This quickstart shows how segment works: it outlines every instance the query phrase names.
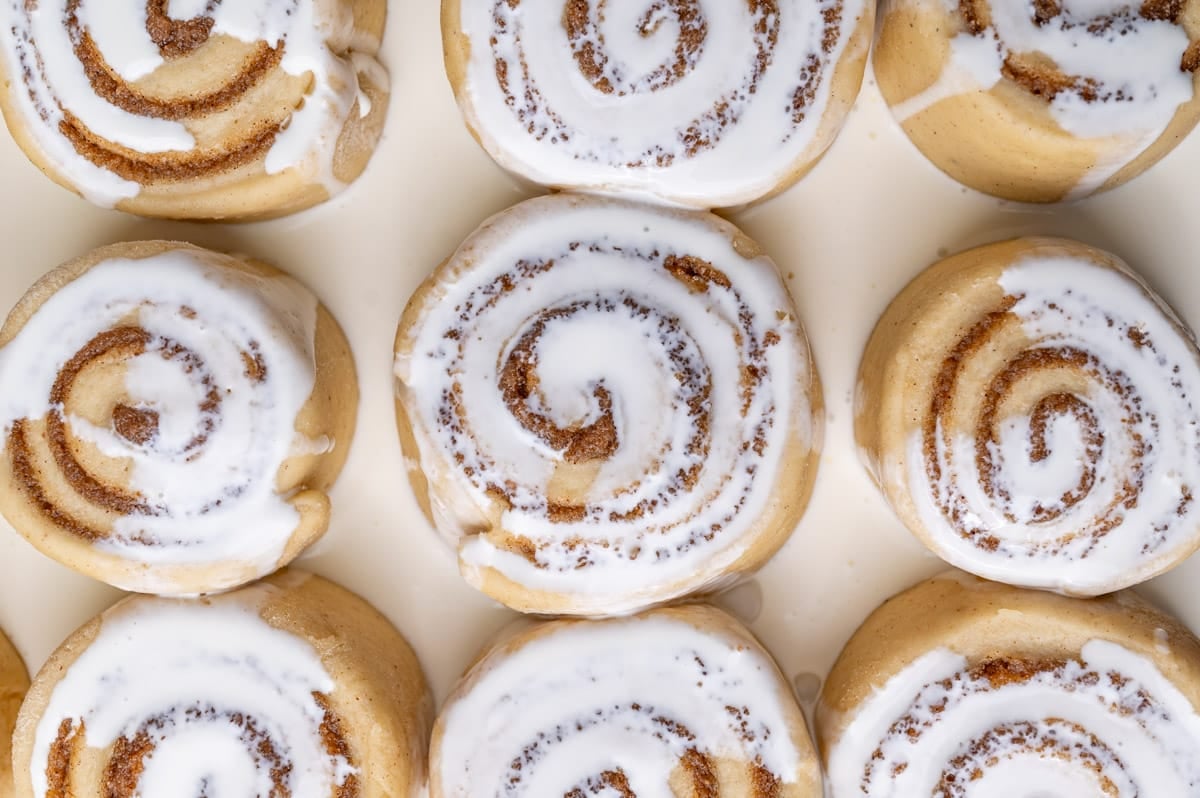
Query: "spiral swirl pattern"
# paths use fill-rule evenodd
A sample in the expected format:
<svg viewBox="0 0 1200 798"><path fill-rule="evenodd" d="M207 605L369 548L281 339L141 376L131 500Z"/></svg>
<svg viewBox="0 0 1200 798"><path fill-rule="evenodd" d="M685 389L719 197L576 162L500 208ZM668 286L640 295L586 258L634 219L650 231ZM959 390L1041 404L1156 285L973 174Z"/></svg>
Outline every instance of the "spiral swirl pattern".
<svg viewBox="0 0 1200 798"><path fill-rule="evenodd" d="M40 673L18 723L18 784L24 796L102 795L125 798L141 795L271 796L301 798L371 798L389 787L389 768L404 789L416 786L403 780L423 772L423 764L391 735L396 707L383 700L369 668L349 657L362 650L362 602L328 583L295 572L205 601L137 597L121 602L82 629L55 656L54 667ZM423 754L422 704L399 708L413 728L412 754ZM375 652L397 637L394 631L376 628ZM330 630L338 609L355 617ZM374 716L362 718L356 702L370 702ZM395 668L413 656L396 652Z"/></svg>
<svg viewBox="0 0 1200 798"><path fill-rule="evenodd" d="M1200 391L1200 354L1176 317L1114 258L1091 250L1035 241L1006 263L981 275L970 268L935 267L935 276L917 278L930 297L918 313L932 322L921 343L903 344L902 364L922 350L933 353L930 384L905 396L920 427L909 432L903 451L881 452L874 462L889 497L928 542L951 563L992 579L1083 594L1099 593L1142 581L1193 550L1200 541L1200 522L1193 495L1200 484L1200 415L1193 404ZM941 321L950 311L948 303L970 309L949 325ZM875 335L884 335L892 322L882 322ZM880 394L902 390L894 383Z"/></svg>
<svg viewBox="0 0 1200 798"><path fill-rule="evenodd" d="M748 554L760 562L781 543L804 504L819 438L819 393L802 329L776 269L741 233L715 218L585 198L551 197L528 202L486 223L414 297L401 324L396 351L401 411L416 438L409 450L421 460L418 487L436 524L458 547L467 579L517 607L540 606L538 600L555 601L556 612L613 612L632 609L713 584ZM524 597L511 595L489 583L488 568L521 587Z"/></svg>
<svg viewBox="0 0 1200 798"><path fill-rule="evenodd" d="M813 798L820 793L817 767L802 715L769 655L733 620L711 608L689 607L626 619L597 622L556 622L535 627L486 654L456 688L435 728L431 759L432 798L619 795L628 798L667 795L692 795L702 798L737 795L758 798Z"/></svg>
<svg viewBox="0 0 1200 798"><path fill-rule="evenodd" d="M970 185L1016 199L1045 201L1084 196L1133 176L1123 171L1137 160L1142 170L1170 150L1170 140L1182 137L1200 114L1197 110L1196 74L1200 64L1200 32L1193 29L1186 0L1090 3L1061 0L1012 1L964 0L958 1L885 2L877 65L881 87L894 112L918 144L938 165ZM1023 134L1029 147L1019 160L1003 150ZM988 120L996 133L992 141L975 141ZM982 162L989 152L997 163L990 166ZM929 111L927 122L916 118Z"/></svg>
<svg viewBox="0 0 1200 798"><path fill-rule="evenodd" d="M858 90L874 11L860 0L823 0L812 4L789 0L650 0L638 3L611 3L606 0L493 0L476 4L450 0L444 24L449 68L469 123L498 162L539 182L560 186L618 189L662 197L691 206L733 205L756 199L805 171L830 143Z"/></svg>
<svg viewBox="0 0 1200 798"><path fill-rule="evenodd" d="M304 287L277 271L184 245L149 243L134 257L122 257L123 249L101 250L84 271L68 265L36 286L5 327L0 360L0 382L13 387L0 402L4 419L6 475L0 503L15 527L53 556L70 559L62 547L86 547L93 556L125 566L97 574L122 586L154 592L195 592L229 587L274 570L298 529L309 540L325 529L328 507L323 495L304 490L305 473L338 443L329 436L305 437L296 423L316 384L317 299ZM203 585L177 579L177 568L206 572ZM292 457L294 473L281 474Z"/></svg>
<svg viewBox="0 0 1200 798"><path fill-rule="evenodd" d="M1195 706L1196 641L1171 621L1133 600L1073 608L1077 600L1048 597L1069 605L1054 607L1050 614L999 587L987 602L973 601L965 608L952 597L957 621L931 603L925 624L907 617L898 626L921 635L921 626L929 628L931 648L899 669L862 670L868 679L887 680L867 688L849 670L855 663L840 660L829 680L839 685L838 701L855 694L860 702L845 714L818 708L830 797L935 795L941 798L985 798L1004 795L1078 796L1192 795L1200 786L1200 717ZM849 649L858 657L881 639L852 641ZM930 598L939 588L927 584L909 592ZM904 639L894 645L907 654L916 649L916 640ZM1012 628L1011 617L1020 617L1026 642ZM1152 656L1145 653L1147 632L1153 631ZM1007 630L997 612L1012 611ZM884 629L880 620L868 624L872 635ZM1095 635L1074 648L1077 635ZM888 658L888 652L864 656ZM887 605L876 614L889 615Z"/></svg>
<svg viewBox="0 0 1200 798"><path fill-rule="evenodd" d="M0 7L0 59L13 86L5 105L11 128L29 128L19 139L33 158L71 187L98 204L158 215L238 215L283 209L294 197L249 198L250 187L258 177L293 172L301 179L288 185L293 194L303 194L303 184L316 184L328 195L340 190L346 169L335 169L335 153L347 122L370 114L373 96L381 112L387 86L386 74L374 59L380 34L358 24L354 3L307 0L220 0L91 2L87 0L6 0ZM224 209L212 192L226 194ZM232 192L247 191L235 201Z"/></svg>

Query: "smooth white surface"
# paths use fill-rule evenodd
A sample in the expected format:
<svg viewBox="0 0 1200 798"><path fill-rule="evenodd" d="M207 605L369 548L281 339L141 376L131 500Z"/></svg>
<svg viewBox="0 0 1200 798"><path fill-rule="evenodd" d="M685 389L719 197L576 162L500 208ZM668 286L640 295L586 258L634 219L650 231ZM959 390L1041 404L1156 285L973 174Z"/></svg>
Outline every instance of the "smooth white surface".
<svg viewBox="0 0 1200 798"><path fill-rule="evenodd" d="M393 417L391 365L394 329L409 294L485 217L530 194L495 167L463 127L442 69L437 3L430 0L393 0L384 54L394 89L384 141L363 178L331 203L290 219L244 226L157 223L94 208L40 176L6 135L0 133L0 240L4 241L0 308L8 309L44 271L94 246L120 240L169 236L258 256L286 267L309 284L345 326L356 356L363 396L358 431L346 470L334 490L332 532L300 563L361 593L384 612L412 642L440 700L487 638L512 618L461 582L452 554L420 516L407 483ZM779 198L735 218L773 257L787 276L821 371L828 413L824 452L811 508L790 542L758 577L763 599L751 625L779 661L786 675L810 687L812 672L823 678L844 641L880 600L943 568L894 518L857 460L849 406L858 360L874 322L900 287L940 255L1018 234L1053 234L1079 238L1125 257L1191 324L1200 325L1200 284L1193 265L1196 231L1193 184L1200 171L1200 138L1194 137L1147 174L1116 191L1070 206L1031 209L968 192L937 171L904 139L869 77L845 131L813 174ZM49 561L4 527L0 529L0 621L33 669L78 625L114 600L118 593ZM1147 593L1200 629L1200 559L1195 558L1148 587Z"/></svg>

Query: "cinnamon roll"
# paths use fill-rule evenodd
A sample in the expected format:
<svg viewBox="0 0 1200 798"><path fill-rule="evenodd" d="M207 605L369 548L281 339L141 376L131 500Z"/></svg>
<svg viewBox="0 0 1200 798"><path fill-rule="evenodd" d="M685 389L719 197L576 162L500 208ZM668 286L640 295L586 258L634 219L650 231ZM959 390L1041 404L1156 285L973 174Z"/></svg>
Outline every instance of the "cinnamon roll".
<svg viewBox="0 0 1200 798"><path fill-rule="evenodd" d="M686 606L652 611L633 617L602 621L557 621L534 625L487 651L454 688L434 728L430 759L430 798L470 798L562 795L571 798L595 795L772 798L816 798L821 794L819 769L802 713L772 659L747 630L730 617L712 607Z"/></svg>
<svg viewBox="0 0 1200 798"><path fill-rule="evenodd" d="M1186 628L1129 592L1092 600L1073 599L985 582L962 574L949 574L926 582L890 600L872 614L850 640L832 670L817 704L816 726L829 796L1048 796L1191 796L1200 786L1200 643Z"/></svg>
<svg viewBox="0 0 1200 798"><path fill-rule="evenodd" d="M386 12L386 0L68 0L0 1L0 104L11 132L28 157L53 180L100 205L149 216L196 219L276 216L307 208L340 191L363 171L381 134L388 98L388 75L377 60Z"/></svg>
<svg viewBox="0 0 1200 798"><path fill-rule="evenodd" d="M1190 331L1151 289L1114 256L1071 241L1032 238L989 245L945 259L920 275L892 302L873 332L861 362L855 410L856 436L869 471L901 519L928 547L951 564L989 579L1080 595L1095 595L1130 586L1168 570L1200 547L1200 410L1200 356Z"/></svg>
<svg viewBox="0 0 1200 798"><path fill-rule="evenodd" d="M38 674L18 717L14 745L17 797L22 798L97 795L124 798L140 795L289 796L296 798L381 798L416 795L425 785L425 753L432 708L420 667L408 644L386 619L360 598L322 578L286 571L247 588L211 598L188 600L140 596L127 598L82 627L57 650Z"/></svg>
<svg viewBox="0 0 1200 798"><path fill-rule="evenodd" d="M447 72L468 126L489 154L502 166L536 182L556 187L621 192L699 208L744 204L784 189L812 168L833 141L859 91L871 38L875 4L861 0L650 0L615 4L602 0L442 0L442 24Z"/></svg>
<svg viewBox="0 0 1200 798"><path fill-rule="evenodd" d="M22 659L5 636L0 632L0 798L13 798L13 781L11 747L13 731L19 708L29 686L29 678Z"/></svg>
<svg viewBox="0 0 1200 798"><path fill-rule="evenodd" d="M414 294L401 320L396 343L399 425L413 487L426 514L457 551L468 582L509 606L527 612L592 615L629 612L700 590L714 589L769 559L795 527L810 494L822 433L820 385L791 299L774 264L741 232L716 216L558 194L523 203L485 222Z"/></svg>
<svg viewBox="0 0 1200 798"><path fill-rule="evenodd" d="M1200 117L1197 70L1200 65L1200 22L1194 0L1152 0L1091 4L1070 0L956 0L882 0L873 68L881 91L907 135L934 164L955 179L978 190L1018 201L1049 202L1082 197L1125 183L1158 161L1189 133Z"/></svg>
<svg viewBox="0 0 1200 798"><path fill-rule="evenodd" d="M344 464L353 432L358 401L354 364L340 327L306 287L271 266L178 243L144 242L104 247L50 272L25 295L0 329L0 371L3 448L0 454L0 512L40 551L79 571L127 590L178 595L226 589L267 574L290 561L325 531L330 516L326 491Z"/></svg>

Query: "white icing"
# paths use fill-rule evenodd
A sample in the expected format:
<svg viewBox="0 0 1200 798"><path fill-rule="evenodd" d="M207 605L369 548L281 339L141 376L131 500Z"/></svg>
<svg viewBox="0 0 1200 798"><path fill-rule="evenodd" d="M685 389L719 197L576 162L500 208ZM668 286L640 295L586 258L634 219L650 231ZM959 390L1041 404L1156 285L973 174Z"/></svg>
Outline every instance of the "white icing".
<svg viewBox="0 0 1200 798"><path fill-rule="evenodd" d="M999 425L999 444L991 446L994 467L990 475L998 499L985 494L974 438L964 431L948 437L938 425L936 458L942 464L939 481L930 483L920 430L910 435L903 462L889 462L883 471L894 484L908 484L916 512L943 557L956 566L996 581L1092 595L1142 581L1196 546L1200 512L1191 496L1200 490L1200 414L1194 404L1200 393L1200 359L1190 338L1179 333L1174 315L1128 275L1076 259L1035 257L1007 268L998 282L1007 295L1020 297L1012 311L1020 320L1020 333L1029 339L1024 350L1072 348L1090 354L1087 391L1075 396L1089 408L1105 441L1089 458L1087 439L1074 415L1056 415L1047 428L1048 457L1036 463L1030 457L1030 417L1014 414ZM996 551L987 551L959 534L940 509L957 501L965 525L986 530L1000 541ZM1077 503L1064 507L1060 497L1079 484L1086 463L1094 462L1096 480ZM1112 508L1126 480L1135 480L1136 504ZM1119 522L1099 537L1088 533L1092 524L1107 516ZM1053 520L1038 519L1034 510L1038 506L1063 512ZM1152 345L1138 348L1129 337L1142 334ZM1138 439L1149 443L1139 460L1135 451ZM958 384L954 391L978 390Z"/></svg>
<svg viewBox="0 0 1200 798"><path fill-rule="evenodd" d="M430 499L438 529L457 547L468 579L486 566L531 589L570 594L583 606L608 613L635 610L666 585L681 593L714 584L756 539L758 518L771 501L790 434L800 436L800 446L819 446L819 424L813 420L808 349L789 297L772 262L763 256L749 261L734 251L727 232L712 227L716 220L607 201L551 197L528 202L491 221L458 250L450 266L461 270L426 301L411 344L399 350L395 369L432 487ZM601 464L587 493L588 514L582 521L551 521L545 497L564 457L523 425L504 402L497 379L512 350L542 312L575 306L574 314L549 321L537 344L538 392L529 405L564 427L589 424L599 417L598 387L611 393L618 449ZM475 533L488 524L483 510L495 501L485 490L490 485L510 485L511 506L499 520L503 528L536 543L536 564ZM694 292L662 267L670 255L699 257L725 273L733 287ZM707 454L687 451L698 429L687 403L709 381ZM740 368L750 363L753 346L764 372L744 417ZM440 415L456 386L461 387L461 432ZM517 274L517 263L540 264L550 260L554 265L529 277ZM694 467L699 473L691 489L676 475ZM516 290L496 291L497 281L514 274ZM613 521L610 513L627 513L642 505L640 517ZM579 539L586 541L587 567L579 568ZM761 453L746 445L762 432Z"/></svg>
<svg viewBox="0 0 1200 798"><path fill-rule="evenodd" d="M143 153L192 150L197 145L185 122L137 115L110 104L92 90L82 63L75 54L66 19L66 0L44 0L30 6L22 0L4 0L0 5L0 53L10 80L27 82L28 88L9 93L45 156L87 199L106 207L139 194L139 185L93 164L58 130L66 112L74 115L85 129L115 145ZM346 53L336 48L358 46L374 52L379 42L352 41L352 4L317 0L242 0L213 5L190 0L170 3L167 10L172 19L184 20L207 15L213 20L212 35L226 35L244 42L261 42L284 47L281 67L287 74L311 76L309 91L267 153L265 167L268 175L295 168L321 182L332 194L343 186L332 175L334 149L343 126L360 94L358 73L365 72L383 89L377 76L385 70L363 52ZM165 62L147 30L147 3L143 0L84 0L78 10L80 29L89 33L108 65L127 82L146 77Z"/></svg>
<svg viewBox="0 0 1200 798"><path fill-rule="evenodd" d="M0 395L0 418L6 438L18 419L38 420L63 409L49 405L50 390L64 364L101 331L136 323L152 337L144 353L124 361L124 386L129 407L158 412L158 435L141 445L118 435L112 425L97 426L73 414L67 417L69 434L96 445L106 457L127 459L131 486L150 505L148 509L116 518L112 535L94 544L131 561L155 564L251 562L263 573L274 568L299 520L298 512L276 490L276 474L290 455L324 449L328 441L311 442L301 451L294 427L296 415L310 397L315 379L314 347L317 301L307 289L287 276L260 277L212 263L209 253L175 250L141 260L112 259L100 263L53 294L0 353L0 384L21 387ZM254 352L264 363L267 377L260 382L248 375L243 354ZM221 401L215 413L201 408L210 390L215 388ZM166 349L175 345L186 347L195 357L167 356Z"/></svg>
<svg viewBox="0 0 1200 798"><path fill-rule="evenodd" d="M590 3L592 28L575 43L581 49L589 44L604 62L602 73L614 90L607 94L583 76L564 22L564 0L480 1L455 0L461 9L461 29L471 43L465 83L467 112L488 150L502 165L538 182L653 197L691 206L733 205L752 201L776 187L801 161L813 159L829 145L838 124L830 95L834 67L845 57L865 55L847 49L860 16L870 13L861 0L777 1L758 4L705 0L681 4L663 2ZM702 42L677 79L671 77L678 56L685 51L681 33L692 24L706 27ZM821 49L826 30L823 15L840 9L828 52ZM807 83L814 91L799 115L793 113L796 91ZM689 142L700 138L715 144L691 155ZM712 109L721 101L728 123L723 125ZM500 63L509 86L507 94L496 72ZM692 21L672 6L683 6L697 17Z"/></svg>
<svg viewBox="0 0 1200 798"><path fill-rule="evenodd" d="M970 676L965 658L947 649L935 649L913 662L864 699L841 735L834 741L828 755L827 794L833 798L860 796L901 798L931 794L977 798L1075 798L1086 795L1194 796L1200 794L1200 718L1184 694L1148 660L1110 641L1091 640L1075 659L1056 670L1042 671L1027 680L994 686L984 677ZM944 771L959 777L946 791L935 790ZM1101 793L1101 777L1109 780L1116 793Z"/></svg>
<svg viewBox="0 0 1200 798"><path fill-rule="evenodd" d="M312 694L330 695L337 688L308 641L270 626L258 614L273 587L257 586L203 602L141 597L123 603L104 615L98 634L56 684L35 730L30 776L36 797L48 796L47 760L63 720L82 727L87 748L103 750L122 737L135 738L141 730L150 734L156 747L145 759L136 794L145 796L196 795L223 798L272 794L271 764L254 750L261 739L268 739L290 770L285 779L293 798L326 798L355 771L344 756L332 756L325 750L319 730L326 713ZM249 738L247 727L230 719L238 715L253 723L260 737Z"/></svg>
<svg viewBox="0 0 1200 798"><path fill-rule="evenodd" d="M1003 79L1003 64L1011 55L1026 56L1036 53L1049 58L1063 74L1094 82L1097 98L1088 102L1080 90L1069 89L1058 92L1049 104L1050 113L1062 130L1082 139L1098 141L1098 160L1071 193L1071 198L1089 195L1156 141L1166 130L1180 105L1193 100L1193 76L1180 67L1190 39L1182 27L1168 20L1152 20L1139 17L1140 5L1120 0L1064 0L1062 13L1041 26L1036 21L1033 0L996 0L988 4L992 25L979 35L960 33L950 38L950 56L938 80L926 90L892 107L894 115L902 122L945 99L978 91L988 91ZM936 0L955 16L959 4ZM1110 16L1114 21L1106 29L1101 22Z"/></svg>
<svg viewBox="0 0 1200 798"><path fill-rule="evenodd" d="M606 771L621 771L638 798L674 798L667 781L689 747L714 759L723 758L748 764L757 761L785 784L795 783L802 762L791 736L789 718L798 718L798 710L784 707L790 692L768 657L743 643L703 632L683 621L660 616L566 625L512 650L497 649L468 674L469 688L451 699L440 721L440 758L433 763L446 798L464 798L566 795L577 787L585 790ZM664 721L685 727L691 738L672 733Z"/></svg>

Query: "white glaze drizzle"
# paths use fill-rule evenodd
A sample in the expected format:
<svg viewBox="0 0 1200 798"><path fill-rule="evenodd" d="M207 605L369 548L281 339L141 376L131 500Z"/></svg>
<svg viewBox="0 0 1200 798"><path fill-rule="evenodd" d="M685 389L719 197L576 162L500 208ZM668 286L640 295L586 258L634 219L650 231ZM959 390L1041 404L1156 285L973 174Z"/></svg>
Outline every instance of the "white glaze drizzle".
<svg viewBox="0 0 1200 798"><path fill-rule="evenodd" d="M1146 579L1166 562L1195 547L1200 528L1200 513L1192 496L1200 487L1200 413L1193 402L1200 396L1200 362L1193 341L1179 332L1175 315L1128 274L1105 269L1081 259L1032 257L1005 269L998 282L1007 295L1020 298L1012 308L1029 343L1023 350L1071 350L1087 353L1088 391L1076 398L1088 407L1105 439L1097 451L1077 416L1056 413L1046 428L1048 456L1038 462L1031 461L1031 417L1015 415L1000 422L998 444L988 444L994 466L989 475L1000 500L985 494L973 435L954 433L951 444L940 427L937 435L940 478L933 484L924 459L921 432L913 433L905 452L906 463L886 462L883 474L892 481L906 481L922 525L938 541L939 553L957 567L1003 582L1084 594L1105 592ZM965 525L987 531L1000 542L993 552L960 535L940 508L959 506ZM1095 464L1092 488L1072 504L1064 505L1061 496L1077 487L1089 461ZM1134 484L1136 502L1130 507L1117 497L1127 480ZM1100 536L1090 532L1105 517L1118 522ZM1038 508L1062 512L1057 518L1039 521ZM955 392L980 389L955 384ZM1138 438L1149 444L1139 454Z"/></svg>
<svg viewBox="0 0 1200 798"><path fill-rule="evenodd" d="M833 68L845 54L856 23L867 10L861 0L771 0L757 4L724 0L645 0L629 3L587 3L588 25L572 39L564 25L566 0L461 1L461 26L471 45L465 85L469 116L489 151L502 165L541 183L634 194L697 207L726 206L749 202L777 187L802 159L814 158L828 146L833 135L824 118L829 111ZM578 60L591 47L600 71L589 81ZM613 91L606 93L595 85L603 79Z"/></svg>
<svg viewBox="0 0 1200 798"><path fill-rule="evenodd" d="M982 798L1074 798L1085 795L1200 796L1200 718L1186 697L1149 660L1115 643L1093 639L1083 647L1078 658L1036 673L1027 679L1000 684L967 670L967 659L949 649L936 649L914 661L864 699L828 754L827 784L829 797L906 798L919 795ZM944 772L958 776L953 783L941 782ZM1116 792L1101 792L1104 779Z"/></svg>
<svg viewBox="0 0 1200 798"><path fill-rule="evenodd" d="M445 798L468 798L565 795L577 787L590 796L605 771L623 773L632 792L641 798L674 798L667 780L690 748L714 760L726 759L749 765L756 762L785 784L795 783L801 763L787 718L799 718L799 710L785 711L783 701L791 702L790 690L768 658L745 643L702 631L683 620L653 615L648 617L572 624L542 635L514 650L496 649L469 673L470 688L452 698L440 721L440 758L434 762Z"/></svg>
<svg viewBox="0 0 1200 798"><path fill-rule="evenodd" d="M140 444L74 415L67 415L69 433L98 447L105 456L130 462L130 487L144 497L149 509L116 518L112 534L94 544L133 561L155 564L251 562L264 574L275 566L299 520L298 512L276 490L277 471L289 457L327 447L329 441L308 442L295 433L295 418L312 393L315 377L314 346L317 300L306 288L287 276L260 277L214 263L210 253L176 250L140 260L111 259L100 263L53 294L0 353L0 384L19 387L0 395L0 418L6 438L18 419L41 419L64 408L49 405L50 390L64 364L100 332L135 323L151 336L145 352L125 361L124 388L133 407L158 413L158 435ZM248 373L244 355L252 353L262 360L267 379L257 380ZM214 413L203 409L209 390L216 389L221 402ZM169 355L174 346L184 346L191 355Z"/></svg>
<svg viewBox="0 0 1200 798"><path fill-rule="evenodd" d="M454 263L471 267L428 299L411 348L398 353L396 371L432 488L430 498L438 529L458 548L466 574L487 566L532 589L566 593L607 613L635 610L664 585L712 586L752 542L751 533L771 498L790 432L807 448L819 443L819 422L814 422L807 345L778 272L768 258L745 259L710 219L607 201L552 197L528 202L491 221L456 253ZM537 341L539 392L528 404L564 427L593 423L601 414L597 389L610 392L618 447L600 466L588 492L588 514L581 520L551 520L546 496L565 457L524 426L504 402L499 373L517 344L548 311L566 308L569 316L550 320ZM499 523L537 545L535 563L472 532L487 527L488 485L509 486L510 506ZM701 257L726 274L732 286L695 292L663 267L671 255ZM760 366L761 377L743 410L742 367ZM697 411L708 416L707 436L697 430ZM689 470L698 474L691 488L678 477ZM455 414L447 399L458 394L462 410ZM708 451L690 448L698 437ZM630 521L612 518L638 510ZM500 288L510 278L515 290Z"/></svg>
<svg viewBox="0 0 1200 798"><path fill-rule="evenodd" d="M1104 140L1098 160L1071 193L1070 199L1089 195L1161 137L1181 105L1193 99L1193 76L1180 67L1190 39L1181 26L1166 19L1147 19L1139 16L1140 5L1121 0L1063 0L1062 13L1039 26L1032 0L995 0L988 4L992 24L979 35L963 32L950 38L949 58L937 82L922 92L892 107L893 113L901 123L947 98L978 91L988 91L1004 79L1003 68L1007 58L1038 53L1049 58L1063 74L1087 81L1098 97L1089 101L1078 88L1059 91L1048 105L1053 118L1066 132L1085 140ZM947 13L958 17L959 4L950 0L930 0L944 5ZM913 0L893 0L888 7L902 7ZM1107 28L1097 28L1105 19L1112 22Z"/></svg>
<svg viewBox="0 0 1200 798"><path fill-rule="evenodd" d="M167 13L176 21L208 16L213 20L212 33L251 43L260 41L284 48L280 66L288 75L311 75L311 84L302 106L295 111L266 154L265 170L269 175L296 168L320 183L332 194L344 187L333 175L333 158L337 139L361 92L358 76L362 72L379 88L386 89L386 72L374 58L351 48L377 50L379 42L355 41L351 4L318 0L243 0L215 3L172 0ZM183 122L138 115L111 104L93 91L66 26L66 0L43 0L27 10L25 0L4 0L0 5L0 53L11 81L26 81L28 88L10 93L45 157L89 200L105 207L138 195L141 186L101 167L79 153L59 128L67 111L80 120L84 128L114 144L142 153L193 150L197 143ZM88 31L108 65L125 81L134 81L150 74L165 62L146 29L147 3L143 0L83 0L77 11L81 29Z"/></svg>
<svg viewBox="0 0 1200 798"><path fill-rule="evenodd" d="M292 798L328 798L355 770L344 756L331 756L323 746L320 728L326 712L312 694L331 695L337 687L308 641L271 626L260 617L261 607L276 587L260 585L200 602L142 597L125 601L104 615L98 634L54 687L47 706L36 727L30 775L36 797L47 796L49 753L64 720L83 726L86 747L103 750L122 737L133 739L143 730L152 736L155 746L137 780L139 796L199 795L222 798L272 794L271 762L254 749L261 740L268 740L290 771L285 778Z"/></svg>

